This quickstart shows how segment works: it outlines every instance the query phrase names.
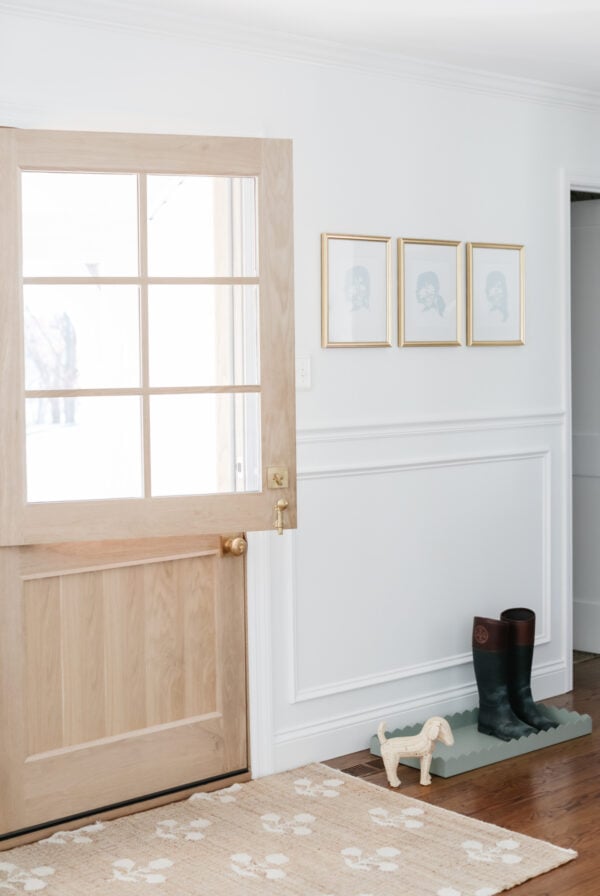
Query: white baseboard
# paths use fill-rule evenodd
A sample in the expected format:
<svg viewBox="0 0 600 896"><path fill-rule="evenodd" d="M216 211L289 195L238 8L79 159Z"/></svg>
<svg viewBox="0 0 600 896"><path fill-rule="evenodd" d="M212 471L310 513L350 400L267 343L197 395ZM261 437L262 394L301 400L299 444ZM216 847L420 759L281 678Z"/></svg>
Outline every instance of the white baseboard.
<svg viewBox="0 0 600 896"><path fill-rule="evenodd" d="M274 752L274 771L283 771L317 761L322 761L349 753L367 749L380 721L386 720L393 728L415 723L435 714L445 715L473 708L478 702L476 687L472 684L424 695L414 700L393 704L380 705L368 710L333 718L327 721L280 731L276 734ZM568 688L567 665L561 661L542 665L536 668L533 684L534 699L542 700L565 692Z"/></svg>
<svg viewBox="0 0 600 896"><path fill-rule="evenodd" d="M371 739L380 721L385 720L393 727L414 723L426 716L460 711L473 707L478 701L472 685L425 696L409 703L379 705L368 710L329 719L328 721L278 732L275 739L275 764L278 772L316 761L321 761L368 748Z"/></svg>

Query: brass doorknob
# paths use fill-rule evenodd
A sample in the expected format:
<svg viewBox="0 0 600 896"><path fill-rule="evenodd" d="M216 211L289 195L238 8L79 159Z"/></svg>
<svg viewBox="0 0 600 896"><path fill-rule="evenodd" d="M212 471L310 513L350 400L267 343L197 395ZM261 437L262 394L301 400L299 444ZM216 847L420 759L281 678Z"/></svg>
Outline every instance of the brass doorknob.
<svg viewBox="0 0 600 896"><path fill-rule="evenodd" d="M223 554L230 554L236 556L240 556L245 554L247 550L247 542L243 536L231 536L223 540L222 545Z"/></svg>

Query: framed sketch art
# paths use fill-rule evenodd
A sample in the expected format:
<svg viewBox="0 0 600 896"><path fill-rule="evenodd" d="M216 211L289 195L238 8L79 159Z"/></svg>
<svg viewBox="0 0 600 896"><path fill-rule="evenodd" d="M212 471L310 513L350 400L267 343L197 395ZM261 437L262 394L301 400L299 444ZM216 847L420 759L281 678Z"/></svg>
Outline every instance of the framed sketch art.
<svg viewBox="0 0 600 896"><path fill-rule="evenodd" d="M398 239L399 295L399 346L456 346L461 344L460 319L461 268L459 252L460 242L436 240Z"/></svg>
<svg viewBox="0 0 600 896"><path fill-rule="evenodd" d="M391 238L386 237L322 234L322 347L391 347Z"/></svg>
<svg viewBox="0 0 600 896"><path fill-rule="evenodd" d="M520 245L477 243L467 243L467 345L524 345L524 247Z"/></svg>

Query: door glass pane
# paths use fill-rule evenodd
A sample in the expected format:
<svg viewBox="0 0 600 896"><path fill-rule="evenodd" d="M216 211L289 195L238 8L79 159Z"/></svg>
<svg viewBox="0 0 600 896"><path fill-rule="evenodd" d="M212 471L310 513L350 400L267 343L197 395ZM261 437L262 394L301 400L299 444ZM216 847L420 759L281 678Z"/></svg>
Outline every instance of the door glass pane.
<svg viewBox="0 0 600 896"><path fill-rule="evenodd" d="M137 176L132 174L22 172L23 276L71 276L75 277L136 276L138 272L138 239Z"/></svg>
<svg viewBox="0 0 600 896"><path fill-rule="evenodd" d="M150 385L156 387L193 385L200 386L223 385L254 385L259 383L258 286L243 287L171 285L149 287L149 355Z"/></svg>
<svg viewBox="0 0 600 896"><path fill-rule="evenodd" d="M139 296L137 287L125 286L30 286L24 286L25 377L27 390L136 387L140 385L139 334Z"/></svg>
<svg viewBox="0 0 600 896"><path fill-rule="evenodd" d="M31 398L26 400L27 496L28 502L45 502L73 500L141 497L143 489L141 422L141 403L139 397Z"/></svg>
<svg viewBox="0 0 600 896"><path fill-rule="evenodd" d="M151 488L153 496L205 494L259 491L261 482L260 455L260 399L256 393L243 394L162 395L150 397L151 458L152 462Z"/></svg>
<svg viewBox="0 0 600 896"><path fill-rule="evenodd" d="M148 231L148 270L150 276L174 277L257 276L256 219L255 178L154 175L147 178Z"/></svg>

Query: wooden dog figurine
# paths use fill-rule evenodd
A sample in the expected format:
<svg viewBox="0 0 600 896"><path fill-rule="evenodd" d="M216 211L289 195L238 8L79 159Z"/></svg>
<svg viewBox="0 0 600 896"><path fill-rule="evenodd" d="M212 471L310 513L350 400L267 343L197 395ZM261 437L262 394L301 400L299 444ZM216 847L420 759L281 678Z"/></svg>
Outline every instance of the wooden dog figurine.
<svg viewBox="0 0 600 896"><path fill-rule="evenodd" d="M378 728L378 738L381 745L381 754L390 786L397 787L401 784L397 774L397 766L400 760L405 757L420 757L420 785L431 785L430 769L434 747L437 740L446 745L454 744L454 738L449 724L446 719L435 715L427 720L418 734L412 736L387 738L385 732L386 723L382 722Z"/></svg>

